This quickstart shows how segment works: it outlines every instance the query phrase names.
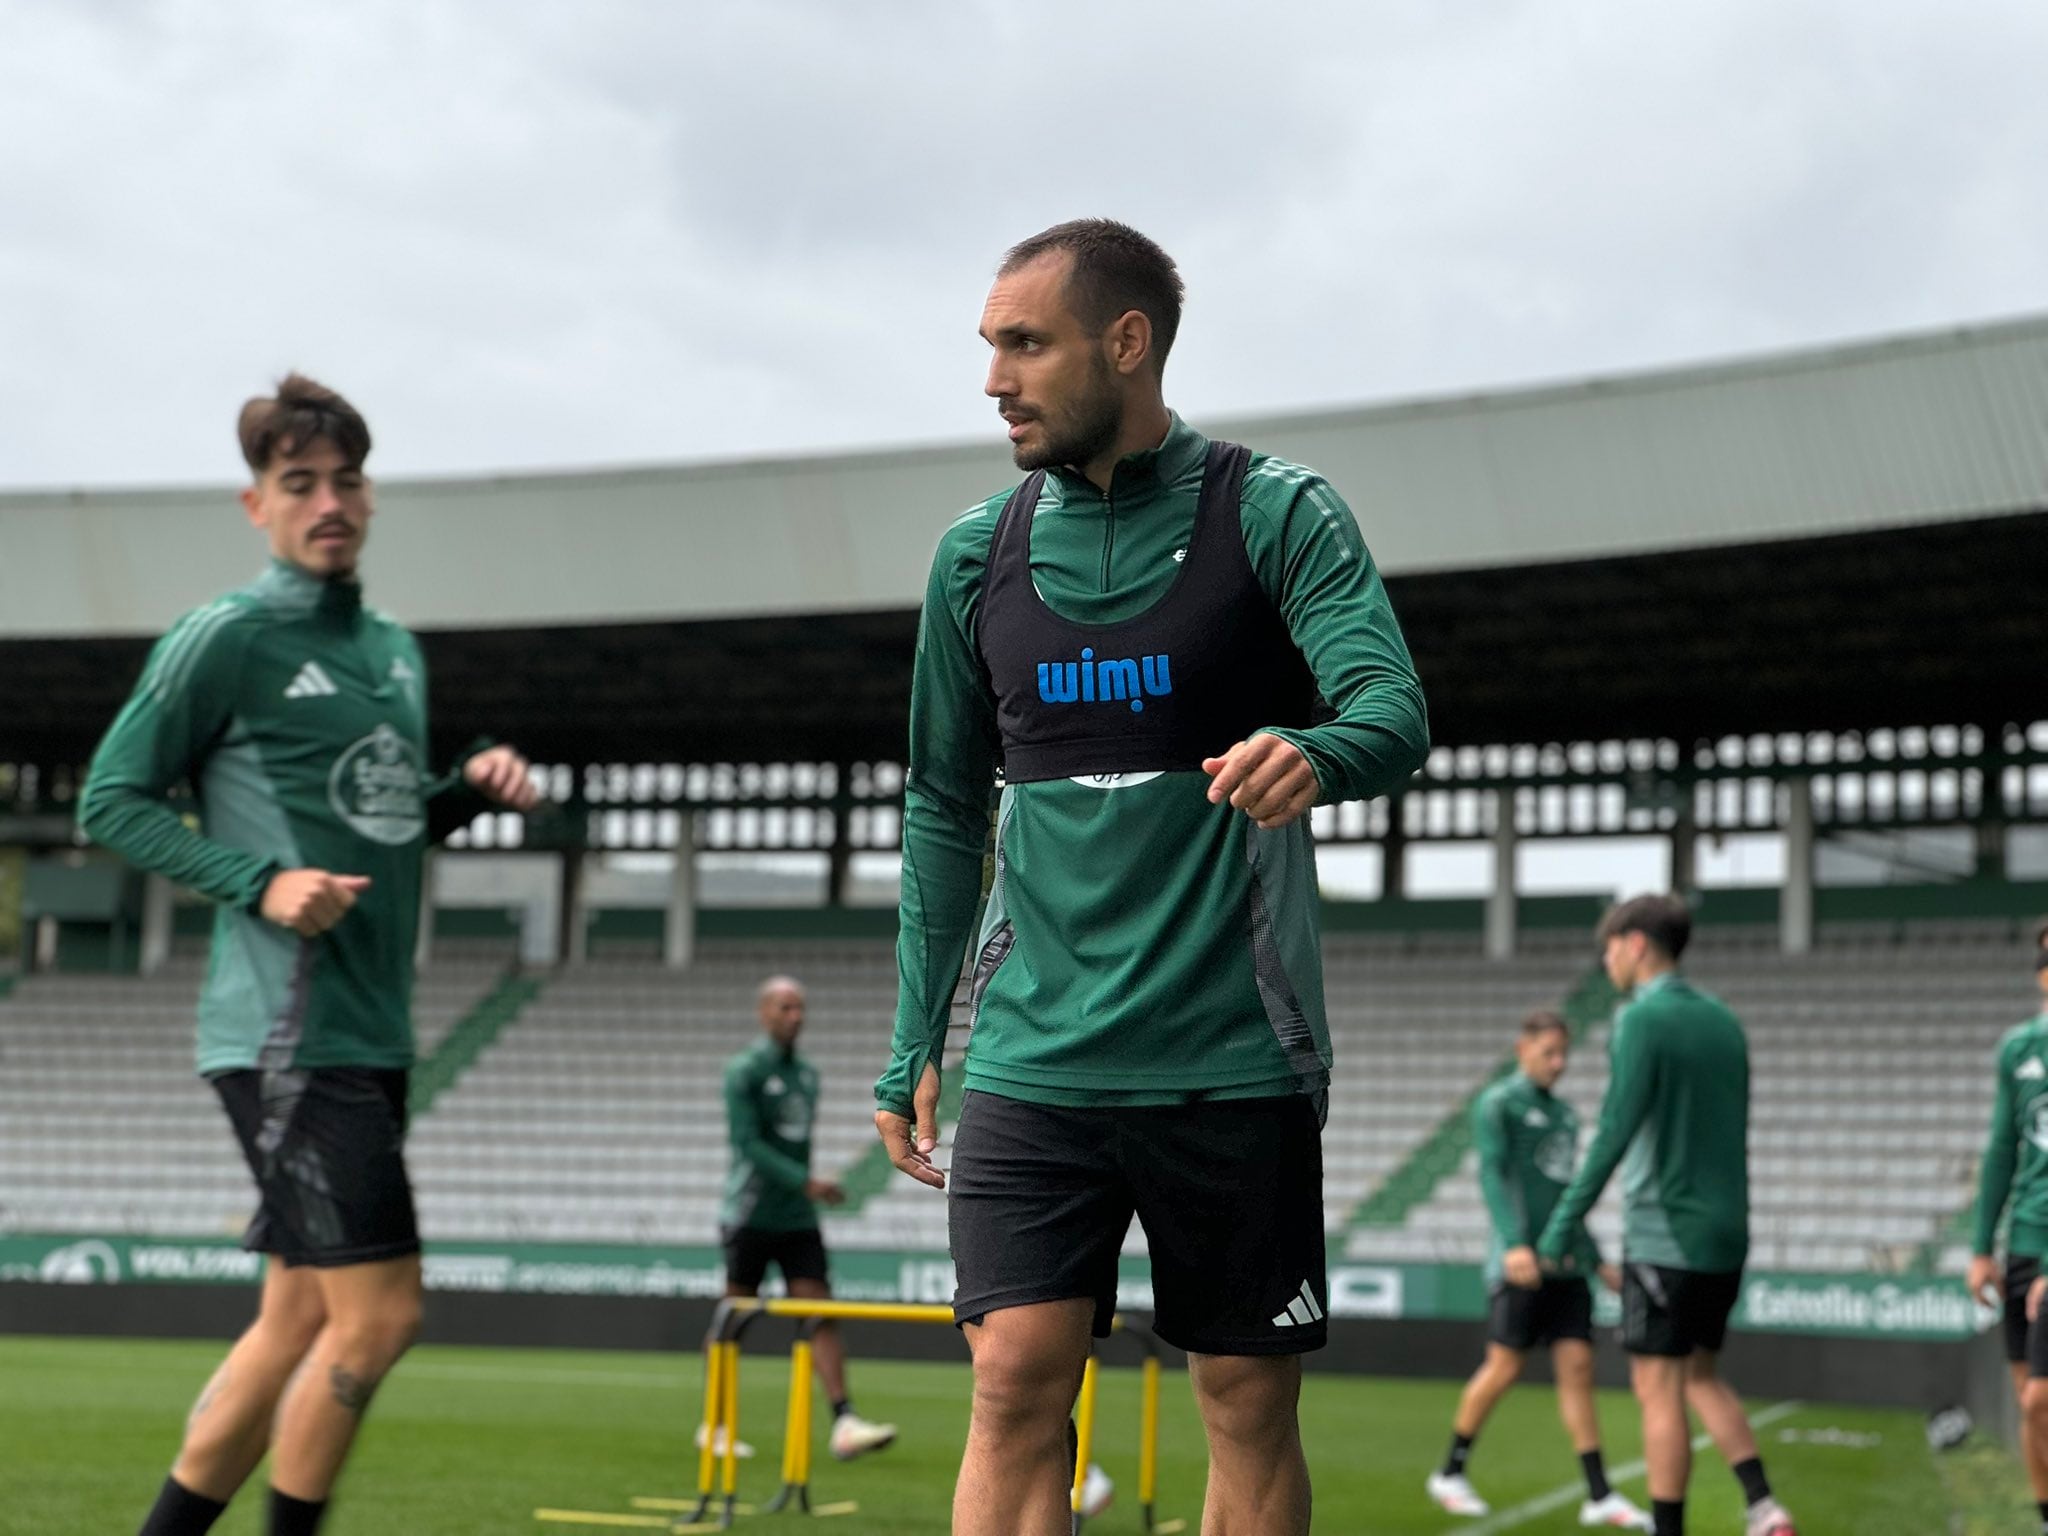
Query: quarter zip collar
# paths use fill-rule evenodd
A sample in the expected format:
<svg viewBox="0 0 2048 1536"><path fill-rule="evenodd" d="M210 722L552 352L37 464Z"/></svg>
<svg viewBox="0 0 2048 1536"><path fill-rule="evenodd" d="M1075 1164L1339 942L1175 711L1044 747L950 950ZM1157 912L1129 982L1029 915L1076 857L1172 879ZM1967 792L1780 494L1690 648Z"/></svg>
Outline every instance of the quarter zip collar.
<svg viewBox="0 0 2048 1536"><path fill-rule="evenodd" d="M1208 439L1188 426L1176 413L1170 413L1170 426L1158 447L1126 455L1117 462L1107 497L1076 469L1064 465L1047 471L1047 491L1056 493L1058 503L1081 506L1098 505L1109 499L1122 507L1174 488L1191 479L1198 484L1208 447Z"/></svg>
<svg viewBox="0 0 2048 1536"><path fill-rule="evenodd" d="M318 616L346 627L352 625L362 610L362 587L356 576L321 578L288 561L274 557L255 584L256 590L273 606L305 616Z"/></svg>
<svg viewBox="0 0 2048 1536"><path fill-rule="evenodd" d="M1631 1001L1640 1001L1681 983L1681 976L1675 967L1638 984L1631 993Z"/></svg>

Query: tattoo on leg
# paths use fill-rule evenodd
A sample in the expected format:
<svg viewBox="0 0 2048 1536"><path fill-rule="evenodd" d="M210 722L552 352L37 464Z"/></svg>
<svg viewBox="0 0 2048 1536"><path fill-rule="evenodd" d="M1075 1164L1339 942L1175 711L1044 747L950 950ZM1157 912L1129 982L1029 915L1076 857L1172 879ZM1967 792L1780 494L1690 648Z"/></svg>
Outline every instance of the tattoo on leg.
<svg viewBox="0 0 2048 1536"><path fill-rule="evenodd" d="M341 1407L359 1416L365 1412L378 1385L377 1378L356 1375L340 1365L332 1365L330 1369L330 1387L333 1398Z"/></svg>
<svg viewBox="0 0 2048 1536"><path fill-rule="evenodd" d="M224 1361L196 1399L188 1416L188 1428L199 1420L217 1401L227 1386L229 1375L229 1367Z"/></svg>

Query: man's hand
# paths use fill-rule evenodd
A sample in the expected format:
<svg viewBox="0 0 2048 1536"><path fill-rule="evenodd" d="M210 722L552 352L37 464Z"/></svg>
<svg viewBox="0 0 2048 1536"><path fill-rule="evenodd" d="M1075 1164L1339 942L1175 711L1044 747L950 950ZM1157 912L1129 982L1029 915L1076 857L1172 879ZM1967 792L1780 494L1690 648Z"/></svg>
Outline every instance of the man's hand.
<svg viewBox="0 0 2048 1536"><path fill-rule="evenodd" d="M832 1206L837 1206L845 1201L845 1193L843 1187L834 1180L811 1178L805 1181L804 1193L810 1200Z"/></svg>
<svg viewBox="0 0 2048 1536"><path fill-rule="evenodd" d="M1251 817L1260 828L1270 830L1292 823L1314 805L1321 790L1313 769L1297 747L1277 736L1262 731L1228 749L1221 757L1204 759L1200 767L1213 778L1207 794L1212 805L1227 802Z"/></svg>
<svg viewBox="0 0 2048 1536"><path fill-rule="evenodd" d="M893 1165L917 1181L935 1188L945 1188L945 1173L931 1161L938 1142L937 1116L940 1093L940 1075L935 1063L928 1062L914 1097L915 1126L903 1117L885 1110L877 1110L875 1117L877 1131Z"/></svg>
<svg viewBox="0 0 2048 1536"><path fill-rule="evenodd" d="M1969 1263L1966 1282L1970 1296L1988 1306L1998 1308L2003 1306L2003 1276L2001 1267L1994 1255L1974 1255Z"/></svg>
<svg viewBox="0 0 2048 1536"><path fill-rule="evenodd" d="M2048 1292L2048 1276L2040 1276L2030 1286L2026 1300L2026 1317L2030 1324L2037 1320L2044 1294Z"/></svg>
<svg viewBox="0 0 2048 1536"><path fill-rule="evenodd" d="M1599 1265L1597 1273L1602 1284L1611 1292L1619 1294L1623 1287L1623 1276L1618 1264L1609 1262Z"/></svg>
<svg viewBox="0 0 2048 1536"><path fill-rule="evenodd" d="M284 870L271 878L258 904L261 917L310 939L337 925L372 883L368 877L335 874L319 869Z"/></svg>
<svg viewBox="0 0 2048 1536"><path fill-rule="evenodd" d="M464 765L463 776L468 784L493 802L519 812L529 812L538 805L541 795L531 779L528 760L514 748L502 745L490 748L469 758Z"/></svg>
<svg viewBox="0 0 2048 1536"><path fill-rule="evenodd" d="M1542 1275L1535 1250L1526 1244L1509 1249L1503 1256L1503 1272L1508 1283L1518 1288L1533 1290L1541 1287Z"/></svg>

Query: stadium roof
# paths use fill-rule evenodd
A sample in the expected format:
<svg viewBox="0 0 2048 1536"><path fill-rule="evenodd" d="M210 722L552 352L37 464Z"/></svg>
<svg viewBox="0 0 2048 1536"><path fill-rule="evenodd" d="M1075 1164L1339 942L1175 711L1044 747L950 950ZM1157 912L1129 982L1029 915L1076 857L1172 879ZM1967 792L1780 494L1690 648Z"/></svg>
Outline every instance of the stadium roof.
<svg viewBox="0 0 2048 1536"><path fill-rule="evenodd" d="M1914 525L2048 507L2048 316L1994 325L1618 378L1476 396L1197 425L1320 470L1352 503L1387 575L1490 568ZM366 570L377 602L421 630L595 624L906 609L920 602L930 551L949 518L1017 478L993 431L987 444L833 456L493 478L381 482L379 519ZM224 488L0 494L0 636L100 636L155 633L256 561L251 535Z"/></svg>
<svg viewBox="0 0 2048 1536"><path fill-rule="evenodd" d="M1204 426L1318 468L1349 497L1386 572L1427 689L1437 740L1468 743L2026 720L2042 715L2038 665L2048 642L2048 317L1784 356L1530 391ZM999 446L467 481L385 482L369 570L374 600L422 631L435 680L437 733L452 743L495 732L555 761L854 759L900 755L917 603L931 546L953 513L1015 478ZM85 755L133 680L148 636L255 565L253 537L222 489L0 497L0 760L73 761Z"/></svg>

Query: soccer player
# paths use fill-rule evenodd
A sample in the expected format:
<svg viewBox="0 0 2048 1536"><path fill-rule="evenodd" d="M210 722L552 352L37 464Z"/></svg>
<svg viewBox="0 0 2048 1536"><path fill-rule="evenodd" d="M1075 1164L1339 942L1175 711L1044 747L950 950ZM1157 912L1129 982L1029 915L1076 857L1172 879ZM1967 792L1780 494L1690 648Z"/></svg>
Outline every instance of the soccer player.
<svg viewBox="0 0 2048 1536"><path fill-rule="evenodd" d="M424 845L492 801L523 811L537 803L524 758L506 746L473 751L440 780L427 772L427 677L415 638L364 602L356 569L373 514L368 425L342 396L295 374L242 410L238 435L253 481L240 500L271 549L271 564L254 582L190 613L163 638L94 758L81 806L82 827L98 842L217 903L210 965L199 1005L198 1068L218 1093L261 1193L243 1244L268 1256L258 1314L201 1394L143 1536L204 1533L269 1450L271 1536L314 1533L373 1392L412 1341L422 1312L420 1245L402 1147L413 1036L409 1010ZM166 799L180 781L193 786L201 815L196 831Z"/></svg>
<svg viewBox="0 0 2048 1536"><path fill-rule="evenodd" d="M794 978L777 974L760 983L756 1004L763 1038L726 1064L724 1090L731 1155L721 1221L729 1297L756 1297L770 1262L780 1269L792 1298L821 1299L830 1297L827 1254L820 1235L817 1204L838 1205L845 1197L838 1183L810 1175L812 1130L819 1097L819 1074L795 1049L805 1021L805 992ZM854 1412L846 1384L843 1342L835 1323L819 1323L812 1344L816 1372L833 1410L830 1451L842 1461L891 1445L897 1426L870 1422Z"/></svg>
<svg viewBox="0 0 2048 1536"><path fill-rule="evenodd" d="M953 1518L956 1533L1054 1533L1069 1529L1067 1422L1090 1345L1112 1316L1118 1254L1135 1211L1150 1246L1158 1335L1186 1351L1210 1452L1204 1529L1305 1532L1311 1495L1297 1418L1301 1355L1326 1341L1321 1133L1332 1061L1322 995L1311 806L1382 794L1403 783L1427 752L1423 696L1385 591L1350 509L1312 470L1202 437L1164 404L1162 372L1181 317L1182 283L1168 254L1128 225L1090 218L1044 230L1007 253L982 312L988 379L1025 482L960 515L939 542L922 614L912 694L894 1056L877 1084L877 1129L897 1168L931 1187L947 1187L957 1313L973 1354L975 1396ZM998 765L995 874L973 966L974 1023L951 1169L935 1166L940 1065L952 993L970 937Z"/></svg>
<svg viewBox="0 0 2048 1536"><path fill-rule="evenodd" d="M1795 1536L1791 1518L1773 1497L1743 1405L1716 1367L1747 1259L1749 1058L1742 1024L1721 1001L1693 987L1676 968L1690 937L1690 911L1676 895L1648 895L1617 903L1597 927L1606 975L1629 999L1615 1019L1610 1040L1611 1075L1595 1136L1578 1173L1553 1208L1536 1246L1539 1258L1555 1270L1567 1261L1586 1215L1626 1154L1623 1253L1623 1339L1640 1403L1655 1536L1682 1536L1692 1452L1687 1407L1697 1414L1743 1488L1748 1536Z"/></svg>
<svg viewBox="0 0 2048 1536"><path fill-rule="evenodd" d="M1972 1296L2003 1310L2005 1350L2022 1410L2021 1444L2044 1532L2048 1534L2048 1329L2038 1325L2042 1256L2048 1253L2048 922L2036 929L2035 975L2043 997L2043 1012L2010 1030L2000 1042L1991 1126L1983 1158L1976 1212L1975 1241L1967 1281ZM2009 1202L2013 1212L2003 1272L1995 1255L1998 1226Z"/></svg>
<svg viewBox="0 0 2048 1536"><path fill-rule="evenodd" d="M1444 1466L1427 1480L1427 1491L1440 1507L1455 1515L1481 1516L1490 1512L1465 1475L1468 1454L1493 1408L1519 1378L1529 1351L1549 1345L1556 1379L1560 1417L1579 1457L1588 1488L1578 1516L1581 1526L1648 1530L1650 1518L1606 1481L1593 1388L1593 1297L1588 1277L1596 1274L1611 1290L1621 1289L1618 1269L1604 1264L1583 1222L1572 1236L1561 1272L1544 1275L1532 1246L1576 1165L1579 1129L1576 1111L1553 1091L1567 1067L1570 1040L1568 1023L1555 1012L1537 1011L1522 1022L1515 1049L1519 1069L1481 1092L1471 1112L1481 1188L1493 1228L1486 1275L1491 1297L1491 1324L1485 1360L1466 1386L1456 1412L1452 1443Z"/></svg>

